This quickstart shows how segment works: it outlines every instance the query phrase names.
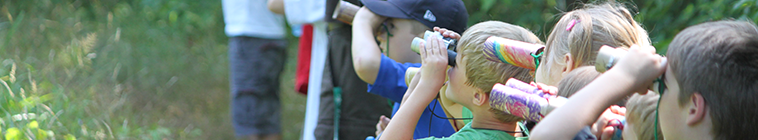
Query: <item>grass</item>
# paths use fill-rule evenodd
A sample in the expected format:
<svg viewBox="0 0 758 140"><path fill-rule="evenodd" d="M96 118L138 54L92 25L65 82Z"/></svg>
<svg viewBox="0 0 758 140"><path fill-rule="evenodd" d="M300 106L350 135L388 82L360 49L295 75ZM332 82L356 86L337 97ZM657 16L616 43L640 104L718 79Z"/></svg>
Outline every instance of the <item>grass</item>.
<svg viewBox="0 0 758 140"><path fill-rule="evenodd" d="M227 45L227 38L223 32L220 0L205 1L197 0L180 1L172 0L113 1L109 0L29 0L25 1L0 1L0 81L0 126L3 136L7 139L49 138L62 139L78 138L83 139L234 139L230 120ZM304 109L305 96L296 94L293 89L296 54L296 39L289 36L288 61L282 77L281 96L283 113L282 124L284 139L298 139L301 132Z"/></svg>

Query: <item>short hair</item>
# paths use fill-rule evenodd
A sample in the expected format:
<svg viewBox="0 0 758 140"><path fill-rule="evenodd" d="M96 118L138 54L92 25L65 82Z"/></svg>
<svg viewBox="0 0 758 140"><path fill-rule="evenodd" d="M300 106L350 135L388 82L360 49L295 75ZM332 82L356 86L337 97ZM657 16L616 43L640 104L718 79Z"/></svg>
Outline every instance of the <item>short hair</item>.
<svg viewBox="0 0 758 140"><path fill-rule="evenodd" d="M631 96L626 104L626 114L625 112L626 123L634 125L633 130L632 130L637 137L637 139L644 140L652 140L657 138L662 140L663 136L661 132L660 126L655 124L656 118L656 111L657 103L660 97L658 94L653 93L649 93L644 95L636 94Z"/></svg>
<svg viewBox="0 0 758 140"><path fill-rule="evenodd" d="M466 62L465 74L468 80L465 83L486 92L488 96L492 88L497 83L505 83L508 79L513 78L523 81L532 81L533 79L529 69L517 67L509 64L499 62L491 61L485 58L484 51L484 43L488 37L495 36L532 43L542 43L537 36L528 30L522 27L498 21L485 21L472 26L464 32L458 45L459 50L458 55L461 55L462 61ZM493 109L489 110L497 115L497 119L503 122L512 122L524 119Z"/></svg>
<svg viewBox="0 0 758 140"><path fill-rule="evenodd" d="M547 39L545 52L541 62L549 64L552 63L562 65L566 65L564 59L564 54L571 53L571 59L575 62L573 67L576 68L582 66L594 65L596 56L601 46L608 45L612 47L626 48L635 44L644 46L651 44L647 32L633 18L631 14L623 5L613 1L609 1L598 4L587 4L582 8L565 13L555 25ZM553 68L547 67L548 71Z"/></svg>
<svg viewBox="0 0 758 140"><path fill-rule="evenodd" d="M557 95L559 96L568 98L583 88L594 80L602 74L596 70L594 66L582 66L571 71L559 81ZM615 104L621 106L625 106L628 98L624 98Z"/></svg>
<svg viewBox="0 0 758 140"><path fill-rule="evenodd" d="M566 97L566 99L590 83L600 75L600 73L596 71L594 66L582 66L572 71L565 76L558 84L558 96Z"/></svg>
<svg viewBox="0 0 758 140"><path fill-rule="evenodd" d="M688 103L691 96L695 93L701 94L707 104L712 120L715 139L756 139L755 131L758 124L758 111L754 111L758 106L758 29L754 23L747 21L718 21L714 22L708 22L689 27L678 33L668 47L668 64L679 86L680 91L678 101L680 106Z"/></svg>

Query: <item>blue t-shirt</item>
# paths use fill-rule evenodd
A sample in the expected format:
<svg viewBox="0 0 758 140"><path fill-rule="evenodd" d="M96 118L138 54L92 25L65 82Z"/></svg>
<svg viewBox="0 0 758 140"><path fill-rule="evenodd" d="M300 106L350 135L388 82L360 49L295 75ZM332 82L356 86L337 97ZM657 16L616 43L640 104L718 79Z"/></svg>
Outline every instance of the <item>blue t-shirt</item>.
<svg viewBox="0 0 758 140"><path fill-rule="evenodd" d="M418 63L399 63L384 55L382 55L380 67L377 77L373 85L371 84L368 85L368 92L376 94L387 98L395 102L395 104L392 115L393 117L399 106L398 102L401 102L404 95L408 87L407 86L404 79L406 70L410 67L419 67L422 65ZM413 139L417 139L429 137L448 137L454 133L455 131L450 123L447 119L438 118L441 117L447 117L439 102L435 98L426 108L422 114L416 126ZM435 115L440 116L437 117L432 114L432 109Z"/></svg>

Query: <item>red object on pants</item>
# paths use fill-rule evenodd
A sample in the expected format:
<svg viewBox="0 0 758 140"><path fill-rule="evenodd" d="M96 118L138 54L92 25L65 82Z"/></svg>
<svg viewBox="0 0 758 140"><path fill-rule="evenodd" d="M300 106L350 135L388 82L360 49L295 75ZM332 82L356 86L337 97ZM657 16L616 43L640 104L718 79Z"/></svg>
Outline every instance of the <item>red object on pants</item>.
<svg viewBox="0 0 758 140"><path fill-rule="evenodd" d="M308 84L309 76L309 72L311 56L311 52L313 37L313 26L310 24L304 24L302 27L302 35L299 40L298 51L298 55L296 71L295 76L295 90L302 94L307 95Z"/></svg>

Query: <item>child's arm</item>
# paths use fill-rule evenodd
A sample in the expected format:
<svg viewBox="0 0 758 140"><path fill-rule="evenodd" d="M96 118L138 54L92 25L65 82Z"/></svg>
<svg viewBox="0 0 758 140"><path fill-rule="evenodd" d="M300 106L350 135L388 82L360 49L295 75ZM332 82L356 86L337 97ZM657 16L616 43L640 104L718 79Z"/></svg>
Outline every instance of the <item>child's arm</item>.
<svg viewBox="0 0 758 140"><path fill-rule="evenodd" d="M354 68L358 77L368 84L374 84L376 77L378 74L381 62L381 51L375 41L374 34L374 30L387 18L375 14L365 7L359 9L354 18L352 29L352 39L351 50Z"/></svg>
<svg viewBox="0 0 758 140"><path fill-rule="evenodd" d="M447 51L438 35L433 35L427 39L426 45L422 45L420 49L421 58L422 58L421 77L418 84L406 101L397 112L385 130L380 139L387 140L412 139L414 130L422 112L435 97L445 81L445 74L447 66Z"/></svg>
<svg viewBox="0 0 758 140"><path fill-rule="evenodd" d="M665 70L665 59L655 53L655 49L651 46L639 47L634 45L615 67L602 75L579 91L568 100L565 105L555 110L548 115L536 126L532 132L531 139L538 139L536 140L570 139L585 126L591 125L606 108L617 101L634 92L647 93L647 88L655 78L660 76Z"/></svg>

